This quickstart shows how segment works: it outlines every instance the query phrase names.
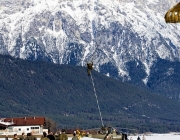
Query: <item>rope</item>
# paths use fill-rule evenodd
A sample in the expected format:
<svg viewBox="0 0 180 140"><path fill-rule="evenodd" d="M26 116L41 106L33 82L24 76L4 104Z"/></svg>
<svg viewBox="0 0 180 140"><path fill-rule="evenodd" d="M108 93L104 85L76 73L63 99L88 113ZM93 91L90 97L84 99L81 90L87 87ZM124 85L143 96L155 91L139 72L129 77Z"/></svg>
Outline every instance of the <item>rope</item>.
<svg viewBox="0 0 180 140"><path fill-rule="evenodd" d="M94 91L94 93L96 100L99 113L102 125L103 127L104 125L101 112L98 99L96 92L96 91L95 87L94 82L91 71L90 70L90 74L91 78ZM91 62L93 62L94 56L98 47L97 43L94 39L94 35L93 38L93 42L95 42L95 49L92 55L92 57ZM93 3L93 10L94 8L94 1ZM94 10L94 12L95 12L95 11Z"/></svg>
<svg viewBox="0 0 180 140"><path fill-rule="evenodd" d="M99 112L102 125L103 127L104 125L101 112L99 104L98 99L96 92L95 86L94 85L94 81L92 75L93 74L89 74L91 75L92 84L94 89L94 92L97 104Z"/></svg>
<svg viewBox="0 0 180 140"><path fill-rule="evenodd" d="M93 62L94 56L95 53L98 47L97 43L95 41L95 49L92 56L92 61L90 62Z"/></svg>

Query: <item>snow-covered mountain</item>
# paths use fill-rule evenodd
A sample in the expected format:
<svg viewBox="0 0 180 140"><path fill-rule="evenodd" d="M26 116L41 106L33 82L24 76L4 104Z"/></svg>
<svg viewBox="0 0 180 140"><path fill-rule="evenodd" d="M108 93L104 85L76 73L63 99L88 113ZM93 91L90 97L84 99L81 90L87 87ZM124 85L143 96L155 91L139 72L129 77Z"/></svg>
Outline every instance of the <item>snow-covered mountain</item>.
<svg viewBox="0 0 180 140"><path fill-rule="evenodd" d="M180 24L169 24L165 23L164 16L167 10L177 3L179 0L18 0L14 1L10 0L0 0L0 54L9 54L9 55L25 59L49 61L55 63L63 64L86 65L86 62L93 60L95 69L98 71L110 76L127 81L131 81L132 77L130 73L130 63L135 62L135 67L139 67L144 70L144 74L139 80L145 84L148 83L152 67L159 58L172 62L175 61L179 62L180 58L180 50L179 41Z"/></svg>

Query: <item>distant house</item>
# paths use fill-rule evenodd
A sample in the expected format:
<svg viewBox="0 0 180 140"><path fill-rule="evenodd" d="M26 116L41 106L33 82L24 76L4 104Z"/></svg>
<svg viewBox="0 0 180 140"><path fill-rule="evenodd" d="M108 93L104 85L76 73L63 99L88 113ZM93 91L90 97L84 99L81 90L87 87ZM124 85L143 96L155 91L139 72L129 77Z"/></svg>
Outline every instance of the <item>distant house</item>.
<svg viewBox="0 0 180 140"><path fill-rule="evenodd" d="M13 118L1 118L0 121L0 134L3 135L3 134L6 135L16 134L21 135L23 131L26 134L32 132L35 134L42 134L44 130L43 131L43 127L45 124L45 118L43 117L37 117L33 116L35 117L29 117Z"/></svg>

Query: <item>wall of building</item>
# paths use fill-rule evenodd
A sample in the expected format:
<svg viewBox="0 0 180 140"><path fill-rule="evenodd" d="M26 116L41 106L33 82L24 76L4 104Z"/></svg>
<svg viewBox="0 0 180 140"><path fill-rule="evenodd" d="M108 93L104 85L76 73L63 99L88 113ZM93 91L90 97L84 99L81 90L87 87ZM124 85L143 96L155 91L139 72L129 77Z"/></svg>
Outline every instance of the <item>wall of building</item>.
<svg viewBox="0 0 180 140"><path fill-rule="evenodd" d="M16 134L20 135L24 132L26 134L32 132L36 135L37 134L42 134L43 132L43 126L37 125L33 125L35 126L9 126L5 131L5 132L7 135Z"/></svg>

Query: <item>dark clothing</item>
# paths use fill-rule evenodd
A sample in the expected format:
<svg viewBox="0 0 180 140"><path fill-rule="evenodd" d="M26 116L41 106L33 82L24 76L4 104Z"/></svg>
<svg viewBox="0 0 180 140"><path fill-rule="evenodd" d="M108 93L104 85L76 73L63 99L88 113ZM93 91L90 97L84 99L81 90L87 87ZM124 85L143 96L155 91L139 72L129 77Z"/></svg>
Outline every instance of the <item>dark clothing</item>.
<svg viewBox="0 0 180 140"><path fill-rule="evenodd" d="M41 140L50 140L50 139L46 137L42 137Z"/></svg>
<svg viewBox="0 0 180 140"><path fill-rule="evenodd" d="M104 140L107 140L108 138L108 134L106 134L104 138Z"/></svg>
<svg viewBox="0 0 180 140"><path fill-rule="evenodd" d="M141 140L139 136L138 136L137 140Z"/></svg>
<svg viewBox="0 0 180 140"><path fill-rule="evenodd" d="M77 136L73 136L72 139L73 140L79 140Z"/></svg>
<svg viewBox="0 0 180 140"><path fill-rule="evenodd" d="M87 69L88 77L90 75L92 70L93 70L93 62L91 63L87 63Z"/></svg>
<svg viewBox="0 0 180 140"><path fill-rule="evenodd" d="M28 140L28 136L29 137L28 135L24 140Z"/></svg>
<svg viewBox="0 0 180 140"><path fill-rule="evenodd" d="M104 140L109 140L113 139L112 135L107 133L104 138Z"/></svg>
<svg viewBox="0 0 180 140"><path fill-rule="evenodd" d="M38 139L34 136L32 135L27 137L29 138L26 140L36 140Z"/></svg>
<svg viewBox="0 0 180 140"><path fill-rule="evenodd" d="M52 135L50 134L46 137L49 138L51 140L55 140L55 137Z"/></svg>
<svg viewBox="0 0 180 140"><path fill-rule="evenodd" d="M14 138L11 140L20 140L18 138Z"/></svg>
<svg viewBox="0 0 180 140"><path fill-rule="evenodd" d="M68 138L66 134L65 133L62 133L61 135L60 133L59 140L68 140Z"/></svg>
<svg viewBox="0 0 180 140"><path fill-rule="evenodd" d="M25 138L22 134L19 138L19 140L24 140Z"/></svg>
<svg viewBox="0 0 180 140"><path fill-rule="evenodd" d="M128 134L122 133L122 140L128 140L127 135Z"/></svg>

